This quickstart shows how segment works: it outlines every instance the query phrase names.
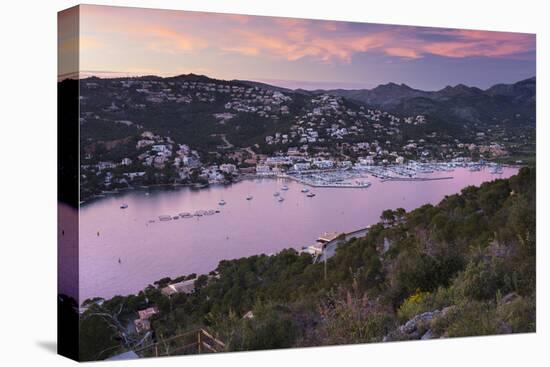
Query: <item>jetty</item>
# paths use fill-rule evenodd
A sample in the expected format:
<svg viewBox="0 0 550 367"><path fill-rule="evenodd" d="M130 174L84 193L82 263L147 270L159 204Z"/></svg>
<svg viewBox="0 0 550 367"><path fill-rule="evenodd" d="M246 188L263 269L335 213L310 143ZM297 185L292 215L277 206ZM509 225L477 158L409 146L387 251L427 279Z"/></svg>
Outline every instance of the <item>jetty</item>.
<svg viewBox="0 0 550 367"><path fill-rule="evenodd" d="M452 176L446 176L444 177L392 177L379 180L382 182L401 181L431 181L446 180L455 178Z"/></svg>
<svg viewBox="0 0 550 367"><path fill-rule="evenodd" d="M277 177L289 179L301 184L316 188L367 188L371 186L370 182L362 180L361 181L356 179L355 182L346 182L346 180L351 180L354 178L358 178L346 171L339 175L333 171L330 176L323 176L319 174L313 175L296 175L290 174L280 175Z"/></svg>

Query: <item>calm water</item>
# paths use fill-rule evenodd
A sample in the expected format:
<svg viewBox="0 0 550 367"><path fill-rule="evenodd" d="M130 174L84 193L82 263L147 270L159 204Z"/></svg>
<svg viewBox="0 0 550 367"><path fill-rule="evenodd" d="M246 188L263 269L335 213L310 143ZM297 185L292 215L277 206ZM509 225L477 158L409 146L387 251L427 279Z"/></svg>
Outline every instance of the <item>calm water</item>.
<svg viewBox="0 0 550 367"><path fill-rule="evenodd" d="M437 204L445 195L459 192L463 187L513 175L518 171L514 168L505 168L502 175L492 175L486 170L471 172L465 169L435 173L430 176L454 176L449 180L418 182L382 182L371 176L367 179L373 184L367 189L344 189L340 188L310 189L317 197L309 198L299 191L304 186L292 181L277 179L248 180L229 186L218 186L198 191L187 188L151 191L149 196L145 191L132 191L116 196L112 196L84 205L80 210L80 301L97 296L106 297L135 293L155 281L167 276L174 277L191 273L206 273L216 268L218 261L263 253L274 253L284 248L293 247L299 249L314 242L321 233L334 231L349 232L378 222L382 210L401 207L410 210L427 203ZM221 209L221 214L160 222L158 215L176 215L182 212L192 212L203 209ZM286 200L280 203L272 194L278 190ZM217 205L222 198L228 203L222 207ZM128 203L128 209L119 209L122 203ZM280 191L284 183L289 187L288 191ZM247 195L252 195L254 200L246 201ZM156 223L148 223L153 218Z"/></svg>

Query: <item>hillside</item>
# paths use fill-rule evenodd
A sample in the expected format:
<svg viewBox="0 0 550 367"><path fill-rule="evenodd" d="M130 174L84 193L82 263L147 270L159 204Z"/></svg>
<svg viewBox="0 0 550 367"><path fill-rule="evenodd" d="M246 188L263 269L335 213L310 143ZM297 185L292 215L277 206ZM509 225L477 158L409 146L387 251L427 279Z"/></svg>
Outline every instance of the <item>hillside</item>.
<svg viewBox="0 0 550 367"><path fill-rule="evenodd" d="M374 107L385 109L393 113L424 114L453 123L483 123L492 125L504 122L514 124L535 124L535 116L536 79L534 77L512 84L498 84L485 90L460 84L455 86L448 86L438 91L423 91L412 88L404 84L389 83L372 89L350 90L339 90L317 91L324 93L328 93L352 99Z"/></svg>
<svg viewBox="0 0 550 367"><path fill-rule="evenodd" d="M190 74L166 78L151 76L105 79L93 77L80 80L80 109L81 201L117 189L156 184L204 184L231 180L243 172L253 172L264 164L266 157L291 155L299 161L329 160L331 165L350 165L365 157L378 166L408 161L493 160L512 162L534 158L535 124L523 118L534 114L534 80L508 85L498 85L486 91L460 85L435 92L418 91L403 85L391 84L380 86L370 91L349 91L311 92L295 91L250 81L229 81L213 79L203 75ZM65 80L59 84L60 95L72 88L77 81ZM512 119L508 116L513 112L518 116Z"/></svg>
<svg viewBox="0 0 550 367"><path fill-rule="evenodd" d="M148 342L167 347L163 340L190 330L203 328L225 343L227 351L249 350L468 336L535 332L535 318L535 168L523 168L516 176L463 189L460 194L448 196L436 206L426 205L407 213L402 209L384 211L379 224L375 225L365 237L353 239L339 247L335 256L328 260L325 279L323 264L313 264L311 256L289 249L272 256L262 255L220 262L215 272L197 277L194 294L177 293L167 298L160 290L166 285L196 276L160 280L135 296L119 297L104 301L97 299L86 302L88 309L80 316L81 356L85 361L104 357L135 347L144 335L130 335L124 325L135 320L137 311L154 305L160 311L150 319L154 334Z"/></svg>

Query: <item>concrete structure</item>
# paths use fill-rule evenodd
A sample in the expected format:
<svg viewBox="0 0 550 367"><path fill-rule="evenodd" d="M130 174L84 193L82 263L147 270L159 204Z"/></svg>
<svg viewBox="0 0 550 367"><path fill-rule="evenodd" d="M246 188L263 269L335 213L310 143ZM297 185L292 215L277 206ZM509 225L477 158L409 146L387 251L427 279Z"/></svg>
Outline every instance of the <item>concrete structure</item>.
<svg viewBox="0 0 550 367"><path fill-rule="evenodd" d="M181 293L190 294L194 292L195 290L195 282L197 278L192 278L194 279L187 280L169 285L161 290L162 293L167 296L170 296L177 293Z"/></svg>

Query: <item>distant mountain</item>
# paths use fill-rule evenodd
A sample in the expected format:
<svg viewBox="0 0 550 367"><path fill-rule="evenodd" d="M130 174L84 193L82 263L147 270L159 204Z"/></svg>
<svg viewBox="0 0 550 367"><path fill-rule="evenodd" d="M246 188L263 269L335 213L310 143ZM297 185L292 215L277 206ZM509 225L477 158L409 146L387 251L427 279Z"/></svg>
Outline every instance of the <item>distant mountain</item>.
<svg viewBox="0 0 550 367"><path fill-rule="evenodd" d="M388 83L389 84L380 85L372 89L348 90L340 89L325 91L315 91L341 96L365 103L372 106L382 107L389 106L395 106L404 100L419 97L427 97L430 93L414 89L404 84Z"/></svg>
<svg viewBox="0 0 550 367"><path fill-rule="evenodd" d="M514 98L517 102L535 103L536 91L536 81L535 77L512 84L499 84L495 85L487 90L486 93L493 96L499 96L510 97Z"/></svg>
<svg viewBox="0 0 550 367"><path fill-rule="evenodd" d="M409 115L416 114L425 114L448 122L469 123L514 122L535 123L536 78L534 77L512 84L498 84L485 90L460 84L455 86L448 86L438 91L425 91L414 89L404 84L388 83L372 89L348 90L339 89L331 90L318 90L314 93L326 93L348 98L367 105L397 113Z"/></svg>
<svg viewBox="0 0 550 367"><path fill-rule="evenodd" d="M285 93L291 93L296 92L292 90L287 88L275 86L270 84L260 82L245 80L232 80L232 82L239 83L252 87L257 87L265 89L273 90Z"/></svg>

